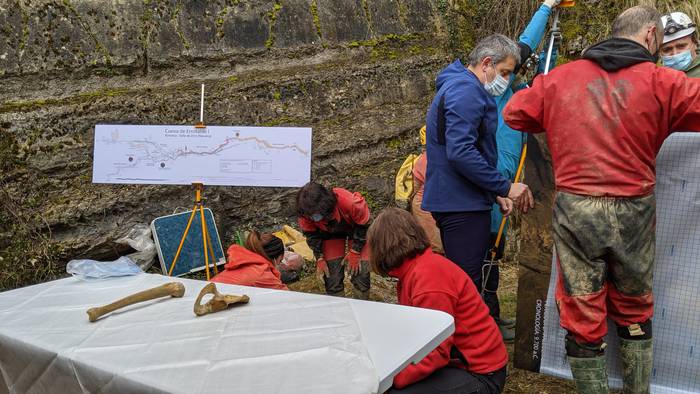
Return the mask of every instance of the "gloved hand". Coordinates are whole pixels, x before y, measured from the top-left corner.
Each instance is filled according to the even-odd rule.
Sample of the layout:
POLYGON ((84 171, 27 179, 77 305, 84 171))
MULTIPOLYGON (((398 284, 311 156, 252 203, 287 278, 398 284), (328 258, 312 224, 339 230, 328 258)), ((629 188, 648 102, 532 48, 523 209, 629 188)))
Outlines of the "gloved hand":
POLYGON ((561 0, 544 0, 543 4, 547 6, 551 9, 552 9, 557 6, 561 3, 561 0))
POLYGON ((360 259, 361 257, 359 252, 352 250, 344 257, 343 263, 347 265, 349 272, 353 275, 357 275, 360 271, 360 259))
POLYGON ((316 264, 316 276, 320 279, 322 279, 325 275, 325 277, 329 277, 330 275, 327 262, 322 256, 317 259, 316 264))

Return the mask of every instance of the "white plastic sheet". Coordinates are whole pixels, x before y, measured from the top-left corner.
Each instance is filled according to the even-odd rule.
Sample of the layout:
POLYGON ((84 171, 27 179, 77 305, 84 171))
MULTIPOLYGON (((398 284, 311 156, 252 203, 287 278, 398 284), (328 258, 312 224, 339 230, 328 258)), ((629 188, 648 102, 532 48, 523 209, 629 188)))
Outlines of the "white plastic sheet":
MULTIPOLYGON (((700 392, 700 307, 697 301, 700 285, 700 266, 697 261, 700 254, 700 133, 675 133, 665 142, 657 159, 657 183, 656 188, 657 210, 656 253, 653 288, 655 303, 653 323, 654 345, 654 363, 651 380, 651 393, 686 394, 700 392)), ((546 306, 543 350, 540 372, 559 377, 572 378, 564 350, 564 338, 566 333, 559 325, 559 318, 553 297, 557 267, 553 266, 546 306)), ((608 330, 613 334, 606 337, 611 388, 621 388, 618 346, 613 323, 608 321, 608 330)))
POLYGON ((143 274, 137 276, 86 282, 71 278, 16 290, 0 294, 0 384, 0 389, 18 393, 62 392, 156 393, 373 393, 378 391, 378 377, 365 345, 350 301, 344 299, 217 284, 221 292, 250 295, 250 303, 224 312, 197 317, 193 313, 194 299, 206 282, 143 274), (94 323, 89 323, 86 310, 171 280, 182 281, 186 287, 185 297, 158 300, 135 305, 108 315, 94 323))

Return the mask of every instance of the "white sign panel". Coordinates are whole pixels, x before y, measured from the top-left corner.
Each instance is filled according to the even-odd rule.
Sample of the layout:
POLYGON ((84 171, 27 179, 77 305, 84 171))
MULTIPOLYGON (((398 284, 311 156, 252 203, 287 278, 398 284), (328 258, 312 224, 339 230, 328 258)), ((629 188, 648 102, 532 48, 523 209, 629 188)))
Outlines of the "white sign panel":
POLYGON ((208 126, 204 128, 189 126, 161 125, 96 125, 93 168, 93 182, 119 184, 158 184, 187 185, 198 182, 208 185, 298 187, 310 181, 311 141, 311 128, 275 127, 208 126))

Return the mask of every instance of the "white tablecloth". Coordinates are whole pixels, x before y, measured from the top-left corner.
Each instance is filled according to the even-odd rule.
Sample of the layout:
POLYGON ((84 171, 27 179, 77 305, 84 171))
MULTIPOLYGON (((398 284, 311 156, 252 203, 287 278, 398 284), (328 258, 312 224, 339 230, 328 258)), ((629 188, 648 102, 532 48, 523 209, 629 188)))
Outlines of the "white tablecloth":
POLYGON ((372 393, 388 388, 394 375, 410 361, 419 360, 453 332, 452 317, 441 312, 391 305, 300 293, 217 284, 220 292, 250 295, 250 304, 197 318, 193 312, 194 299, 206 282, 143 274, 137 276, 87 282, 72 278, 0 293, 0 392, 67 392, 292 393, 372 393), (184 297, 157 300, 135 305, 108 315, 94 323, 88 321, 86 311, 89 307, 103 305, 130 294, 174 280, 183 282, 187 289, 184 297))

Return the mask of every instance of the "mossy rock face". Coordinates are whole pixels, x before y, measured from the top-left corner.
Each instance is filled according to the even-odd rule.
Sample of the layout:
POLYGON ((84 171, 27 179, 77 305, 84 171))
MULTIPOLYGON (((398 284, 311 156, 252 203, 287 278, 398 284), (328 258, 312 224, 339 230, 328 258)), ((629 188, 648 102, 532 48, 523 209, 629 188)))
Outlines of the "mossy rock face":
MULTIPOLYGON (((198 120, 200 83, 207 84, 206 123, 226 125, 309 126, 313 128, 312 178, 326 184, 360 191, 367 196, 375 212, 393 202, 393 176, 407 154, 418 151, 417 133, 433 95, 435 75, 455 56, 465 55, 483 35, 507 27, 506 32, 515 38, 540 3, 457 0, 226 0, 199 1, 159 0, 12 2, 0 16, 0 205, 0 290, 59 277, 70 258, 110 260, 129 251, 113 242, 135 225, 192 205, 192 191, 189 187, 165 186, 92 185, 93 126, 98 123, 159 124, 192 124, 198 120)), ((214 210, 222 239, 227 243, 236 229, 253 226, 264 230, 295 221, 295 189, 206 187, 206 204, 214 210)), ((565 46, 579 37, 595 40, 595 27, 613 19, 612 0, 589 1, 565 14, 565 46)))
MULTIPOLYGON (((111 260, 130 250, 113 242, 138 224, 192 205, 193 195, 191 187, 91 184, 94 124, 101 123, 153 124, 191 124, 198 120, 200 83, 206 83, 205 121, 210 124, 313 127, 312 178, 331 186, 341 186, 365 193, 375 212, 393 201, 393 175, 407 153, 416 149, 415 131, 420 127, 432 95, 431 81, 450 57, 442 50, 441 18, 429 0, 402 0, 401 10, 393 0, 363 2, 333 0, 231 1, 192 2, 143 0, 108 2, 97 1, 53 2, 40 6, 20 2, 13 11, 0 16, 0 34, 8 34, 2 24, 12 25, 11 35, 0 37, 0 102, 0 142, 2 209, 0 213, 0 290, 64 276, 66 262, 73 258, 111 260), (24 23, 28 30, 26 39, 13 28, 24 23), (374 44, 351 48, 351 40, 374 44), (24 39, 21 52, 17 44, 24 39)), ((214 211, 223 241, 228 244, 235 230, 248 227, 271 229, 282 223, 295 223, 295 189, 271 188, 205 187, 206 205, 214 211)))

